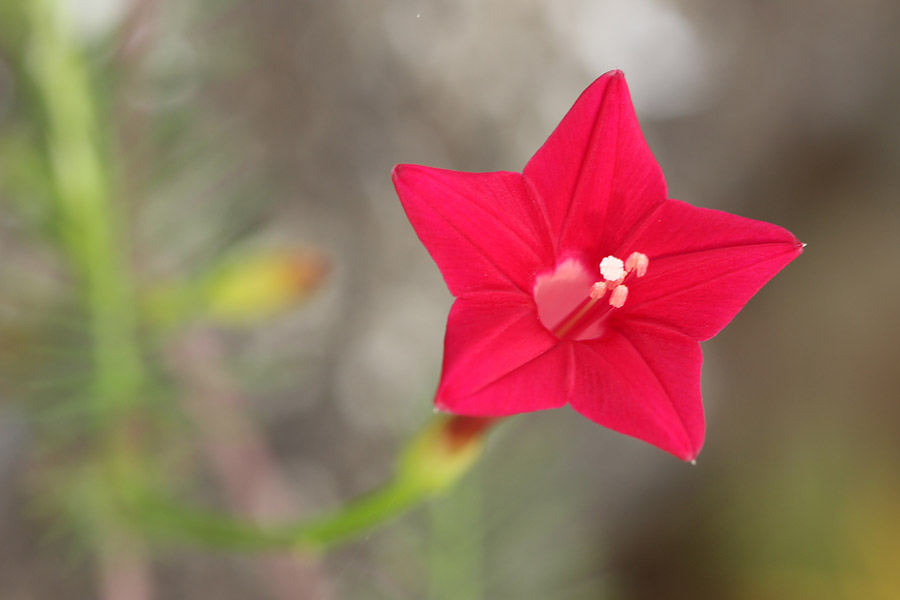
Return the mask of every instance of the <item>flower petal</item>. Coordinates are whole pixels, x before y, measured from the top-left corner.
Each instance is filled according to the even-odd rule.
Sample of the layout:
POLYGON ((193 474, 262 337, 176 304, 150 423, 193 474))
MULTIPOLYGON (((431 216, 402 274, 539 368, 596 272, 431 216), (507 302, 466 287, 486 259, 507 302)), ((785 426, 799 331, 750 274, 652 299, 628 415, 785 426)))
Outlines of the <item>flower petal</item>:
POLYGON ((559 388, 567 373, 567 354, 559 351, 559 341, 540 324, 532 300, 518 294, 502 293, 479 293, 458 299, 451 309, 445 341, 443 373, 435 401, 439 409, 459 414, 478 416, 500 416, 558 407, 566 403, 565 391, 559 388))
POLYGON ((552 250, 544 220, 521 174, 509 172, 481 173, 466 173, 413 165, 397 165, 393 172, 394 185, 409 219, 421 240, 439 267, 452 294, 456 296, 475 291, 517 289, 530 295, 535 271, 553 264, 552 250))
POLYGON ((786 265, 802 253, 802 244, 788 231, 778 226, 714 210, 699 208, 671 199, 658 208, 621 250, 624 255, 632 251, 639 251, 650 256, 650 265, 646 276, 629 284, 631 296, 618 318, 643 318, 666 324, 701 342, 711 338, 727 325, 756 292, 786 265))
POLYGON ((701 449, 705 434, 705 423, 700 391, 700 376, 702 356, 698 343, 683 334, 652 323, 633 321, 625 328, 612 329, 600 340, 572 344, 574 372, 570 403, 575 410, 603 426, 648 442, 684 460, 693 460, 701 449))
POLYGON ((551 233, 557 241, 558 255, 575 252, 592 262, 612 252, 629 233, 631 228, 668 197, 662 172, 643 138, 622 72, 615 71, 602 76, 586 89, 550 137, 525 167, 524 174, 545 206, 551 233))

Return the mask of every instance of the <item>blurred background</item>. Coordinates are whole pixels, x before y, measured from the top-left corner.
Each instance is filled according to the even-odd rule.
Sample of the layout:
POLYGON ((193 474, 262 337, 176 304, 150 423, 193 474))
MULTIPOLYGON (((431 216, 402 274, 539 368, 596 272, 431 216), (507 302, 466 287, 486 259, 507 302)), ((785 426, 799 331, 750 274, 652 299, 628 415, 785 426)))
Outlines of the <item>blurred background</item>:
POLYGON ((0 590, 9 599, 293 598, 342 599, 892 599, 900 597, 900 195, 900 4, 894 1, 714 0, 365 0, 0 0, 0 590), (141 479, 159 480, 189 499, 272 522, 317 513, 384 481, 399 447, 430 418, 450 295, 403 214, 389 179, 394 163, 409 162, 465 171, 520 170, 589 82, 614 67, 625 71, 645 134, 667 177, 671 197, 783 225, 808 244, 806 252, 758 294, 723 333, 703 346, 708 441, 695 467, 680 463, 657 449, 597 427, 568 409, 515 417, 492 434, 484 460, 452 493, 325 557, 250 554, 158 542, 132 533, 116 514, 115 495, 141 479))

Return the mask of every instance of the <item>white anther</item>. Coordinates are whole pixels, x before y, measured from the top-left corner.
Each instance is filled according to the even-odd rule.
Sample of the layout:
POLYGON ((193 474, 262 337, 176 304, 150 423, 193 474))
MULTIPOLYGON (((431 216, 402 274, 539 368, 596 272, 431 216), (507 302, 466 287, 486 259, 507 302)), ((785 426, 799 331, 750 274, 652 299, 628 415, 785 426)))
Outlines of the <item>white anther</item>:
POLYGON ((590 298, 594 300, 601 298, 606 294, 607 290, 607 284, 604 282, 595 282, 592 286, 590 292, 590 298))
POLYGON ((621 279, 626 275, 625 266, 622 260, 614 256, 608 256, 603 258, 599 266, 602 275, 606 281, 616 281, 621 279))
POLYGON ((624 304, 627 298, 628 292, 627 286, 620 284, 613 289, 609 301, 610 305, 615 308, 621 308, 624 304))
POLYGON ((649 263, 649 259, 645 254, 638 252, 634 252, 625 260, 625 268, 627 272, 635 271, 638 278, 639 277, 643 277, 647 271, 649 263))

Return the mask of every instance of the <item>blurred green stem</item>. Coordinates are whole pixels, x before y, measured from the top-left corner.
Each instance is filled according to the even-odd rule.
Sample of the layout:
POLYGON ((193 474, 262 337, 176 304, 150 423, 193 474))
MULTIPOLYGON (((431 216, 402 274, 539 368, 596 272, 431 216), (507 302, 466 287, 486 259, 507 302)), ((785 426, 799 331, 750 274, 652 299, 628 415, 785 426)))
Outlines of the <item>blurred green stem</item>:
POLYGON ((121 237, 121 220, 112 203, 112 177, 107 159, 101 149, 101 137, 88 69, 77 44, 71 39, 52 0, 30 0, 25 4, 30 27, 26 61, 44 112, 50 172, 57 205, 61 240, 80 278, 85 300, 92 339, 91 350, 94 362, 93 399, 98 419, 104 419, 135 402, 142 378, 142 366, 137 339, 132 287, 121 237))
POLYGON ((289 549, 321 550, 364 535, 400 514, 453 487, 480 457, 483 445, 483 435, 496 419, 453 416, 441 416, 430 423, 409 445, 401 455, 392 480, 381 488, 345 505, 333 513, 324 517, 278 526, 258 526, 242 520, 180 505, 166 498, 149 494, 133 499, 134 517, 150 534, 167 539, 246 551, 289 549))
MULTIPOLYGON (((97 445, 94 459, 103 474, 103 491, 115 495, 140 469, 140 457, 130 428, 131 409, 137 402, 145 378, 137 335, 135 305, 120 216, 113 205, 113 177, 110 157, 104 150, 91 77, 80 47, 71 37, 55 0, 28 0, 23 8, 27 26, 25 68, 39 101, 60 243, 72 264, 87 313, 92 363, 90 395, 97 445)), ((129 590, 129 597, 149 598, 152 590, 141 542, 135 538, 119 515, 95 508, 98 564, 101 588, 106 597, 121 597, 120 590, 129 590), (127 556, 120 551, 123 546, 132 549, 127 556)))

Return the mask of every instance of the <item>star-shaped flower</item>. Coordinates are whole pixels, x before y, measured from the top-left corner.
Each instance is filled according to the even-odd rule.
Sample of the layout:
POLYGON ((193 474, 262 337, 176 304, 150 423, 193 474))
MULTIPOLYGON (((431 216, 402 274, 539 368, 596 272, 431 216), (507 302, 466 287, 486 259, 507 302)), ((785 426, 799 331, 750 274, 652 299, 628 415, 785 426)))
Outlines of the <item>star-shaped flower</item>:
POLYGON ((586 90, 522 172, 465 173, 413 165, 398 165, 392 174, 396 190, 413 227, 439 267, 455 300, 448 319, 442 375, 434 403, 439 409, 460 415, 503 416, 570 405, 577 411, 601 425, 653 444, 685 460, 693 460, 703 445, 705 426, 700 389, 701 354, 699 343, 716 335, 766 282, 802 252, 802 245, 791 233, 777 226, 668 199, 664 177, 641 134, 623 75, 614 71, 599 78, 586 90))

